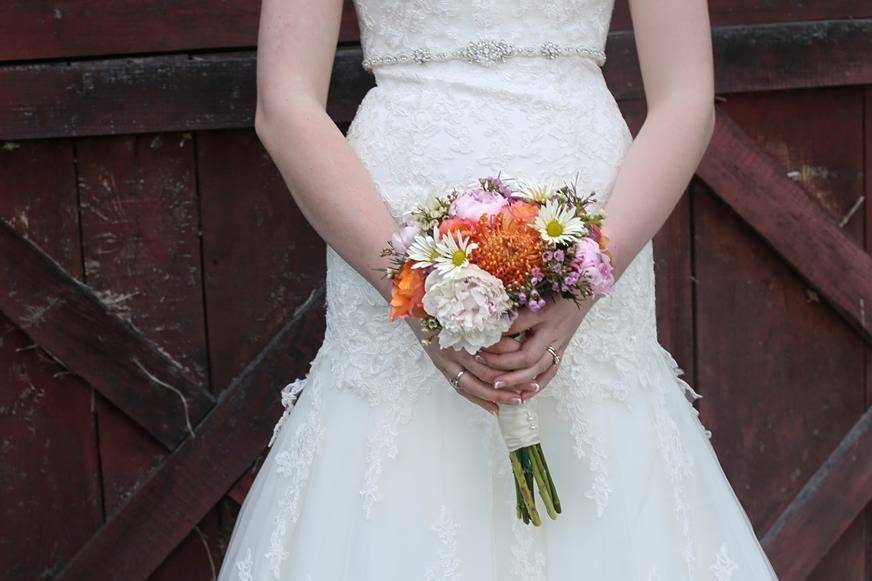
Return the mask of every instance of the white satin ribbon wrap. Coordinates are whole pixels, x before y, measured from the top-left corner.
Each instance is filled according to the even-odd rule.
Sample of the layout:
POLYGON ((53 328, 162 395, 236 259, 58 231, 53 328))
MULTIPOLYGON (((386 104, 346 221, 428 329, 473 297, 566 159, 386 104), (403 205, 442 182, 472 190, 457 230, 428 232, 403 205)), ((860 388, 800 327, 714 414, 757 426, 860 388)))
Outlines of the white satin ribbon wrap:
POLYGON ((498 423, 509 452, 541 442, 540 441, 539 429, 538 404, 535 397, 520 405, 508 404, 499 404, 498 423))

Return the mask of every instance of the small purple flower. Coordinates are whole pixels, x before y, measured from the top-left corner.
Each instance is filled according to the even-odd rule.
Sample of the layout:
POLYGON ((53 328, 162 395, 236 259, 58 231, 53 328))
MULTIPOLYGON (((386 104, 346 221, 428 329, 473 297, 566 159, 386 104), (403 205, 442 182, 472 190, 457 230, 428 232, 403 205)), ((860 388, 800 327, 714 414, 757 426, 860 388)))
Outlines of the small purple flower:
POLYGON ((563 262, 565 257, 564 253, 562 249, 557 249, 554 253, 554 260, 559 263, 563 262))

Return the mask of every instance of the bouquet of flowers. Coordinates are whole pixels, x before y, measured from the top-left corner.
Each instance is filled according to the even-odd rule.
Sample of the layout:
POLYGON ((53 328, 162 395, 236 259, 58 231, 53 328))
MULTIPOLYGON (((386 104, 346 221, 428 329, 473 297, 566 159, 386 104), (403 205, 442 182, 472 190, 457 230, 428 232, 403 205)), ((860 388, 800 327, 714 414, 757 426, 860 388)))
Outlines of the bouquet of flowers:
MULTIPOLYGON (((594 193, 581 197, 575 185, 519 184, 498 176, 479 179, 476 185, 434 197, 418 206, 380 254, 389 257, 390 265, 384 273, 393 280, 389 320, 413 316, 428 333, 425 344, 437 336, 441 348, 463 349, 472 354, 499 341, 522 309, 538 310, 544 306, 547 297, 572 299, 577 304, 593 296, 609 294, 614 282, 607 238, 602 231, 603 211, 590 211, 594 193)), ((533 495, 534 480, 550 517, 554 519, 561 509, 557 492, 542 451, 537 424, 537 400, 533 398, 520 405, 499 405, 498 424, 508 449, 515 482, 518 518, 537 526, 541 523, 533 495)))

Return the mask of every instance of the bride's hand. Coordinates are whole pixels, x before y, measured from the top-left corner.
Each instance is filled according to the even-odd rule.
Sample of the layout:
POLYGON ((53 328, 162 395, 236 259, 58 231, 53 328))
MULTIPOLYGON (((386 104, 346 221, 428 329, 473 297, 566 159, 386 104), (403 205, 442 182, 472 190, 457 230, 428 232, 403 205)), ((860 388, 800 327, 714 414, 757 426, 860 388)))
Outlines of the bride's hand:
POLYGON ((547 349, 550 345, 561 358, 567 345, 593 304, 593 299, 586 300, 579 305, 569 299, 559 298, 555 300, 547 300, 546 305, 538 311, 523 309, 501 340, 480 353, 488 368, 502 370, 494 376, 495 385, 502 388, 516 389, 517 385, 532 385, 533 389, 520 394, 524 402, 543 389, 554 376, 558 368, 551 353, 547 349), (517 349, 518 341, 510 337, 525 330, 525 335, 521 348, 517 349))
MULTIPOLYGON (((498 389, 493 387, 494 378, 504 372, 484 364, 464 350, 458 351, 452 348, 441 349, 438 343, 438 338, 434 338, 429 344, 423 347, 435 365, 450 383, 462 368, 466 371, 461 377, 456 391, 468 400, 493 414, 498 412, 497 402, 501 404, 518 405, 522 402, 525 394, 532 394, 532 384, 520 382, 510 388, 498 389)), ((409 324, 419 341, 427 335, 416 321, 410 319, 409 324)), ((514 349, 519 349, 521 344, 514 340, 515 345, 514 349)))

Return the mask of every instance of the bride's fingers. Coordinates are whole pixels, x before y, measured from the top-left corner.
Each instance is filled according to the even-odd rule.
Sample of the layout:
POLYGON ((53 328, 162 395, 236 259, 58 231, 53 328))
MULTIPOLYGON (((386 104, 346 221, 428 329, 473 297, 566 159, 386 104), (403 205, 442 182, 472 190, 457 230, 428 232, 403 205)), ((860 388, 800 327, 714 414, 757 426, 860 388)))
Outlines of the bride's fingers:
POLYGON ((553 365, 553 360, 551 354, 546 351, 535 364, 529 367, 518 369, 499 375, 496 379, 495 385, 500 385, 504 388, 513 388, 517 385, 532 382, 539 383, 536 378, 541 375, 553 365))
POLYGON ((527 401, 546 388, 551 379, 555 376, 558 368, 556 365, 553 365, 542 374, 537 377, 536 382, 540 385, 540 389, 536 391, 524 391, 521 396, 523 401, 527 401))
POLYGON ((517 351, 522 347, 522 342, 507 336, 503 336, 498 342, 483 349, 484 353, 503 353, 517 351))
POLYGON ((491 401, 485 400, 461 390, 457 390, 459 394, 474 404, 495 415, 498 413, 498 405, 491 401))
POLYGON ((541 358, 543 353, 547 353, 546 349, 549 344, 556 346, 557 341, 548 338, 541 333, 534 333, 525 341, 520 349, 515 351, 496 354, 489 353, 484 356, 487 365, 490 367, 507 371, 529 368, 537 364, 541 358))
POLYGON ((468 372, 461 376, 459 383, 458 391, 466 393, 488 401, 512 405, 518 405, 522 401, 519 393, 508 389, 496 389, 486 384, 472 374, 468 372))

